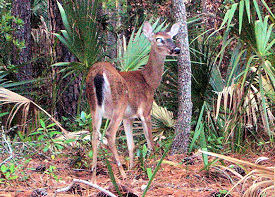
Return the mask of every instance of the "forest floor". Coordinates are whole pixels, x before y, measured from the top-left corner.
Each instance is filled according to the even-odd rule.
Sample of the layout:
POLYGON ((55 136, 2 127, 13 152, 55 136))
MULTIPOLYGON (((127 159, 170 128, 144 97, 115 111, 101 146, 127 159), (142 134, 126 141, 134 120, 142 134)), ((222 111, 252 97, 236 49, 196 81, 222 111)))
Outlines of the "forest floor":
MULTIPOLYGON (((225 172, 212 167, 208 171, 204 170, 202 158, 199 154, 195 154, 183 163, 184 155, 167 156, 156 175, 146 196, 151 197, 164 197, 168 196, 183 197, 221 197, 224 190, 230 190, 239 179, 229 171, 225 172)), ((36 196, 54 196, 55 191, 60 188, 68 186, 72 183, 73 179, 80 179, 90 181, 92 177, 92 172, 88 169, 84 169, 72 167, 72 161, 69 155, 57 156, 55 157, 51 156, 47 157, 35 154, 27 160, 23 159, 17 161, 20 166, 15 173, 19 174, 16 179, 3 182, 3 173, 0 179, 0 197, 17 196, 15 197, 36 196)), ((113 170, 120 188, 126 192, 123 196, 141 196, 149 180, 145 172, 142 171, 137 160, 135 169, 126 171, 127 175, 127 180, 121 180, 116 165, 111 162, 113 170)), ((76 183, 69 191, 58 193, 57 196, 107 196, 98 190, 82 183, 76 183)), ((108 174, 108 170, 104 163, 101 159, 98 163, 98 172, 96 184, 108 190, 117 195, 113 185, 108 174)), ((244 155, 238 154, 230 154, 230 156, 255 163, 256 158, 264 156, 270 158, 261 165, 268 166, 275 166, 275 156, 274 152, 266 152, 258 154, 252 152, 244 155)), ((145 159, 146 167, 154 169, 160 159, 160 155, 153 159, 145 159)), ((238 186, 227 196, 232 196, 237 197, 242 195, 242 187, 238 186)), ((254 180, 249 180, 244 187, 245 189, 254 180)), ((225 166, 232 164, 224 161, 225 166)), ((0 154, 0 161, 5 159, 0 154)), ((214 161, 214 157, 210 157, 210 161, 214 161)), ((252 169, 246 168, 246 173, 252 169)))

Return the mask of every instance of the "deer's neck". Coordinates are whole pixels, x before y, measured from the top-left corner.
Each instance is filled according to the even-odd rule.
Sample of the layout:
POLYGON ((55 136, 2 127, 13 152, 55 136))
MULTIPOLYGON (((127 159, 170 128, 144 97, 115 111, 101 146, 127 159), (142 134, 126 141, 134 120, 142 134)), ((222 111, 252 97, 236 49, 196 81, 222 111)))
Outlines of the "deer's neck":
POLYGON ((151 50, 149 57, 149 59, 147 63, 141 71, 148 85, 149 85, 155 90, 160 84, 162 77, 162 75, 164 71, 164 67, 165 55, 161 55, 155 51, 154 47, 152 47, 151 50))

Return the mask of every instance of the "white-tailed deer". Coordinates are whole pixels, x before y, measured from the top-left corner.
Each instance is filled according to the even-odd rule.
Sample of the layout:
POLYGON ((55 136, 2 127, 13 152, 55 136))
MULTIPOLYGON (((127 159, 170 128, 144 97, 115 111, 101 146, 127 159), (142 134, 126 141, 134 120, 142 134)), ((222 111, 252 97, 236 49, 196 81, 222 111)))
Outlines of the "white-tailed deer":
POLYGON ((116 138, 116 134, 122 121, 123 121, 124 129, 126 134, 130 160, 130 168, 132 168, 134 163, 134 144, 132 130, 132 123, 135 118, 140 118, 142 122, 143 128, 149 149, 153 149, 151 117, 150 113, 152 108, 154 92, 159 85, 164 71, 164 62, 167 55, 175 55, 180 53, 180 49, 176 47, 172 39, 177 33, 179 28, 179 23, 174 24, 169 32, 159 32, 155 34, 149 22, 145 22, 143 29, 144 35, 148 38, 151 43, 151 50, 148 62, 143 69, 137 71, 121 72, 117 71, 111 63, 107 62, 98 62, 91 67, 86 80, 87 85, 86 89, 88 101, 90 105, 91 111, 93 130, 93 137, 92 141, 93 147, 93 161, 92 166, 93 174, 93 178, 95 178, 97 159, 97 154, 99 135, 101 125, 103 117, 111 120, 110 121, 109 126, 106 132, 106 137, 108 142, 108 146, 113 155, 123 178, 127 178, 119 158, 115 143, 116 138))

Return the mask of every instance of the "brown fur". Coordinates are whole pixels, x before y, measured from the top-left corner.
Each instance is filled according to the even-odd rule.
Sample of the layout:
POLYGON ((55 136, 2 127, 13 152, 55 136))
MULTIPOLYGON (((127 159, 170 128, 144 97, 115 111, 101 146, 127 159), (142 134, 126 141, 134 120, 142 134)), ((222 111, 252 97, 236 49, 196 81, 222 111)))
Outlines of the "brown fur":
POLYGON ((108 145, 113 154, 122 175, 125 179, 125 173, 120 163, 115 144, 116 133, 122 120, 123 120, 125 131, 127 136, 127 140, 130 157, 130 167, 133 167, 134 148, 132 132, 132 120, 135 118, 141 118, 148 146, 151 150, 153 147, 151 119, 150 114, 152 107, 154 92, 161 82, 161 77, 164 70, 164 61, 167 54, 172 54, 176 46, 172 41, 169 33, 159 32, 151 37, 151 50, 148 62, 143 69, 137 71, 123 72, 118 72, 110 62, 98 62, 92 66, 88 74, 86 82, 87 84, 87 97, 90 105, 93 122, 93 162, 92 166, 95 177, 95 172, 97 157, 98 134, 100 127, 102 116, 111 120, 106 135, 108 141, 108 145), (103 107, 98 106, 97 101, 94 84, 94 78, 97 74, 104 75, 106 80, 105 83, 103 107), (164 40, 163 44, 158 43, 156 40, 159 36, 164 40))

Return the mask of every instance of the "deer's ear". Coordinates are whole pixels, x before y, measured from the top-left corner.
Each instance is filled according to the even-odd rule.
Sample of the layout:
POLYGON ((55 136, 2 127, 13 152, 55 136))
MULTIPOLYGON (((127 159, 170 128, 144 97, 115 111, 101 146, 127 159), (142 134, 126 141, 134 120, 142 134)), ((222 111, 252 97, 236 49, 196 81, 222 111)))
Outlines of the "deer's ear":
POLYGON ((174 37, 178 32, 180 28, 180 23, 175 23, 171 28, 170 32, 167 33, 172 37, 174 37))
POLYGON ((147 20, 144 24, 143 29, 143 34, 150 40, 151 40, 153 35, 154 35, 152 26, 151 25, 147 20))

